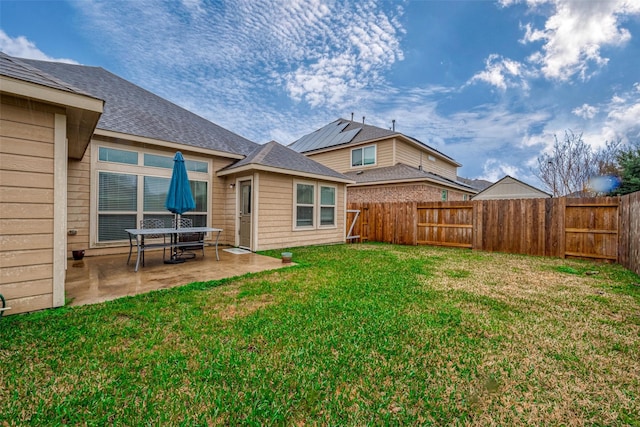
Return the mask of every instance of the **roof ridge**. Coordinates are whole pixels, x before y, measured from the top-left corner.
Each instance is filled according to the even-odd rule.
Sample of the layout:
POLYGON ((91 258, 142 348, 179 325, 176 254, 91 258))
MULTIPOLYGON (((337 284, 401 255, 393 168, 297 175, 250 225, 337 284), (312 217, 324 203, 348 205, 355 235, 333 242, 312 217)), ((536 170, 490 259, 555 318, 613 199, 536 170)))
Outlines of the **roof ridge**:
POLYGON ((271 141, 261 146, 255 157, 251 160, 254 162, 258 163, 262 162, 265 158, 272 150, 276 143, 275 141, 271 141))

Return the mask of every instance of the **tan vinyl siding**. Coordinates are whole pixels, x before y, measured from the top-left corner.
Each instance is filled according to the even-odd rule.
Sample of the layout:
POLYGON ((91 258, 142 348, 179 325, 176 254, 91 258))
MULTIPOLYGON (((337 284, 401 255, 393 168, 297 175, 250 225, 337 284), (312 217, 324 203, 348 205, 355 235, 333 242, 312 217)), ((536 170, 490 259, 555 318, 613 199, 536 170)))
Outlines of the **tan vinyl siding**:
POLYGON ((433 160, 429 160, 429 154, 425 151, 421 150, 417 147, 398 140, 396 143, 396 163, 402 163, 416 168, 420 166, 421 162, 424 170, 444 177, 453 180, 457 180, 457 167, 435 156, 431 156, 433 160))
POLYGON ((54 114, 55 110, 34 102, 18 101, 3 96, 0 120, 0 290, 12 308, 11 314, 51 307, 53 303, 53 242, 54 202, 53 198, 54 176, 54 114))
POLYGON ((350 148, 343 148, 343 149, 321 153, 308 155, 308 157, 338 172, 343 173, 349 171, 351 168, 351 155, 350 148))
POLYGON ((71 257, 71 250, 85 250, 89 249, 90 229, 90 218, 91 160, 91 144, 87 149, 84 156, 80 161, 69 159, 68 163, 67 198, 67 226, 68 230, 76 230, 76 235, 67 235, 67 257, 71 257))
POLYGON ((223 244, 234 245, 235 241, 236 226, 235 217, 235 189, 230 187, 230 183, 235 183, 235 180, 223 177, 218 177, 215 172, 225 167, 234 162, 233 160, 220 158, 213 158, 211 175, 213 176, 211 204, 211 226, 215 228, 222 228, 223 232, 221 234, 219 243, 223 244))
POLYGON ((291 176, 260 172, 259 177, 258 207, 259 217, 257 222, 258 230, 258 247, 254 250, 264 250, 307 245, 313 245, 337 243, 343 243, 345 239, 345 217, 344 194, 345 188, 344 184, 336 184, 322 181, 302 180, 306 182, 313 182, 336 187, 336 228, 322 228, 294 231, 293 227, 294 181, 298 180, 291 176))
POLYGON ((480 193, 473 198, 475 200, 488 200, 511 199, 542 198, 549 198, 550 195, 529 186, 510 177, 507 177, 480 193))
POLYGON ((359 169, 392 166, 394 165, 393 140, 391 139, 372 143, 368 143, 356 145, 352 145, 335 150, 316 154, 309 154, 308 157, 338 172, 343 173, 359 169), (351 153, 353 149, 365 147, 372 145, 376 145, 376 164, 364 166, 351 167, 351 153))
POLYGON ((376 163, 375 167, 386 167, 395 165, 394 158, 394 148, 393 139, 381 141, 376 143, 377 147, 377 156, 376 163))

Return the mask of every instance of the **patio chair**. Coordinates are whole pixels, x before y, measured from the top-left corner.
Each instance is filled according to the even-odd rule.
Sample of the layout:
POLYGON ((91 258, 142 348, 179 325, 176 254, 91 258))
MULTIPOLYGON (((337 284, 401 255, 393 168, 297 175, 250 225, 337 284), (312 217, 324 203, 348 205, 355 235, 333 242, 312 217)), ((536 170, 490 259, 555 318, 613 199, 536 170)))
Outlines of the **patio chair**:
POLYGON ((6 306, 6 301, 3 295, 1 293, 0 296, 0 318, 3 316, 4 312, 4 311, 9 310, 12 308, 6 306))
MULTIPOLYGON (((158 219, 148 218, 150 219, 142 219, 140 222, 140 229, 159 228, 165 228, 164 220, 158 219)), ((163 245, 162 243, 163 250, 163 260, 165 257, 166 236, 163 234, 152 234, 148 235, 141 235, 141 245, 144 249, 145 245, 145 239, 152 239, 163 238, 163 245)), ((144 267, 145 257, 145 251, 143 250, 141 254, 141 258, 142 264, 144 267)))
MULTIPOLYGON (((182 233, 178 235, 179 248, 180 253, 179 257, 188 258, 195 258, 196 254, 193 251, 201 250, 203 258, 205 254, 204 249, 204 233, 182 233)), ((193 227, 193 221, 189 218, 178 218, 178 228, 189 228, 193 227)), ((172 227, 176 227, 176 219, 174 218, 172 222, 172 227)))

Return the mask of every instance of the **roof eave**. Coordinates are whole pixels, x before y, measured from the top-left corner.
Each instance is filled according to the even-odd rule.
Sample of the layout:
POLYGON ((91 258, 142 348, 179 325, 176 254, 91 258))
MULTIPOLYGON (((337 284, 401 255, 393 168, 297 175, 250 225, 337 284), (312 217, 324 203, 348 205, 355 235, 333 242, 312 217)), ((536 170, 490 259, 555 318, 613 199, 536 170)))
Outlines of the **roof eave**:
POLYGON ((415 139, 402 134, 398 134, 393 137, 398 137, 406 142, 408 142, 420 148, 425 150, 435 156, 446 162, 451 164, 457 167, 461 167, 462 165, 453 159, 436 150, 421 142, 415 139))
POLYGON ((84 94, 80 94, 49 87, 5 76, 0 76, 2 92, 16 97, 36 100, 43 103, 50 104, 62 107, 66 110, 67 121, 66 126, 68 145, 68 157, 74 159, 82 159, 104 109, 104 100, 84 94))
POLYGON ((342 178, 326 175, 300 171, 289 169, 263 165, 254 163, 250 163, 239 167, 233 167, 224 169, 217 172, 217 176, 224 176, 251 171, 261 171, 298 176, 306 178, 350 184, 355 183, 355 181, 347 178, 342 178))
POLYGON ((196 146, 169 141, 161 140, 153 138, 112 131, 99 128, 95 130, 95 135, 118 139, 120 139, 147 144, 151 144, 162 147, 178 150, 183 150, 187 149, 192 152, 238 160, 245 158, 245 156, 241 154, 233 153, 196 146))

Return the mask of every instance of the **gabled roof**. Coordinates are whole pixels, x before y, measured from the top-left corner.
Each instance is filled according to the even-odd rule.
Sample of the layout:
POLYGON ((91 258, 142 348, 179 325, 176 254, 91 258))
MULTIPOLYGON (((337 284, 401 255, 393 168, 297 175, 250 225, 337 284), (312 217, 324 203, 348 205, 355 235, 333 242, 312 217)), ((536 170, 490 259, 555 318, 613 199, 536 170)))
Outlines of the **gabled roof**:
POLYGON ((302 176, 318 178, 347 183, 353 182, 344 175, 337 172, 315 161, 280 144, 275 141, 270 142, 257 147, 245 158, 229 166, 218 172, 218 176, 222 176, 247 170, 257 169, 302 176))
POLYGON ((396 137, 403 138, 421 147, 438 155, 459 166, 460 166, 455 160, 441 152, 415 138, 403 134, 398 132, 366 124, 340 118, 311 133, 304 136, 288 145, 289 148, 302 153, 309 154, 315 151, 341 147, 348 144, 355 145, 386 138, 396 137))
POLYGON ((32 67, 69 84, 69 88, 75 88, 98 97, 106 101, 104 111, 96 128, 117 133, 170 142, 237 155, 246 155, 255 149, 257 144, 209 121, 99 67, 86 66, 42 61, 20 59, 32 67))
POLYGON ((473 200, 513 199, 532 198, 550 198, 552 195, 508 175, 505 175, 502 179, 473 196, 473 200))
POLYGON ((449 187, 453 187, 471 193, 477 193, 476 189, 462 182, 451 180, 441 176, 412 167, 402 163, 399 163, 394 166, 369 169, 364 169, 360 171, 346 172, 346 176, 356 181, 356 185, 372 185, 385 183, 402 182, 410 182, 427 181, 449 187))

